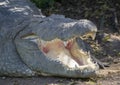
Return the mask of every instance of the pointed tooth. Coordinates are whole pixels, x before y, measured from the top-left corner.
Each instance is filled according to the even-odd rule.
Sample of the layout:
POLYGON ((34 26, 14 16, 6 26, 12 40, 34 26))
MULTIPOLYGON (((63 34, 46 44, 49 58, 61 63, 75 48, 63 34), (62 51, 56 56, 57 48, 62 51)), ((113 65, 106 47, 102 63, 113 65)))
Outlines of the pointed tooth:
POLYGON ((67 46, 67 43, 69 42, 63 41, 64 46, 67 46))
POLYGON ((69 39, 67 42, 67 45, 70 41, 69 39))

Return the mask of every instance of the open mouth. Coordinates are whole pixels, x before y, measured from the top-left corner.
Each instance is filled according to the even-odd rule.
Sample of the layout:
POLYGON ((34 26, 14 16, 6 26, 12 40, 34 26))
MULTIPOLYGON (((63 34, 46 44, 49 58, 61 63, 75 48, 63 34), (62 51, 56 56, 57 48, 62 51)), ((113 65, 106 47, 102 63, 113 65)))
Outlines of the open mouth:
POLYGON ((63 41, 59 39, 55 39, 51 41, 47 41, 39 40, 40 42, 38 44, 39 49, 42 50, 42 51, 46 57, 47 57, 58 60, 62 62, 63 62, 64 65, 66 65, 71 68, 72 67, 77 67, 81 66, 86 65, 88 64, 87 59, 87 53, 85 53, 81 50, 79 50, 79 48, 75 40, 76 39, 72 39, 67 41, 63 41))
POLYGON ((32 36, 22 37, 20 38, 22 39, 16 39, 15 42, 17 50, 21 58, 26 65, 30 68, 36 72, 38 72, 52 75, 56 75, 70 77, 89 77, 93 75, 95 75, 96 70, 100 69, 99 68, 98 64, 93 61, 91 57, 92 56, 89 52, 86 45, 81 38, 77 37, 72 37, 74 38, 69 39, 66 41, 56 38, 52 40, 46 41, 42 39, 35 35, 36 36, 30 35, 32 36))
MULTIPOLYGON (((46 41, 39 38, 38 39, 34 38, 36 39, 32 39, 30 40, 36 43, 37 43, 39 50, 41 50, 42 53, 47 57, 53 60, 54 61, 58 61, 65 65, 66 66, 73 69, 78 68, 84 69, 84 68, 89 66, 93 68, 95 68, 95 64, 92 60, 89 53, 85 47, 84 47, 85 45, 82 40, 78 37, 74 37, 76 38, 72 38, 66 41, 64 41, 60 39, 56 38, 56 39, 50 41, 46 41), (83 43, 80 45, 78 44, 83 43)), ((29 39, 32 37, 30 36, 29 37, 25 37, 22 39, 29 39)))

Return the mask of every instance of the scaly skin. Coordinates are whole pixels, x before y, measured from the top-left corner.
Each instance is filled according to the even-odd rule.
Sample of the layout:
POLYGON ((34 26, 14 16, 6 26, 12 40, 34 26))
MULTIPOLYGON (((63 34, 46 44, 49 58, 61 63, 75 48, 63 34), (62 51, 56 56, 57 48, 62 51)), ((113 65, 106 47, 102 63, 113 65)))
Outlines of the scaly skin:
POLYGON ((66 18, 62 15, 52 15, 48 17, 43 16, 34 5, 27 0, 23 0, 23 1, 19 0, 7 1, 1 0, 0 15, 0 24, 1 22, 0 29, 0 76, 7 76, 24 77, 42 75, 56 76, 69 77, 77 78, 79 77, 83 78, 90 77, 96 74, 96 72, 99 68, 98 65, 91 60, 92 55, 89 52, 84 41, 80 38, 78 37, 92 37, 94 40, 97 29, 96 27, 91 21, 87 20, 76 20, 68 18, 66 18), (32 35, 28 35, 32 33, 36 35, 34 36, 32 35), (55 42, 50 42, 54 40, 57 39, 55 42), (71 41, 72 38, 74 42, 71 41), (63 43, 65 42, 63 41, 69 41, 67 42, 63 43))

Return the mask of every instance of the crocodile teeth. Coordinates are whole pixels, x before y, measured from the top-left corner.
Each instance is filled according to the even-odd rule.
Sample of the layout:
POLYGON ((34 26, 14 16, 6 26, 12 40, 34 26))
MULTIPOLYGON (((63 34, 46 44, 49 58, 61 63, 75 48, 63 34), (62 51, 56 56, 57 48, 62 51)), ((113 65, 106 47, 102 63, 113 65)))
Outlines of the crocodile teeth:
POLYGON ((63 41, 64 46, 67 46, 67 43, 69 42, 63 41))
MULTIPOLYGON (((72 69, 78 68, 83 69, 85 67, 89 67, 89 64, 94 70, 95 66, 92 60, 91 61, 90 53, 85 51, 82 49, 79 48, 83 48, 84 43, 83 45, 82 43, 79 47, 78 42, 76 42, 76 39, 77 37, 70 39, 66 41, 62 41, 62 40, 57 38, 53 40, 49 41, 46 41, 39 38, 36 39, 36 36, 32 37, 34 36, 29 36, 24 38, 33 42, 37 42, 39 48, 44 55, 48 58, 50 58, 49 61, 50 59, 54 61, 52 62, 56 62, 60 64, 60 63, 63 64, 68 67, 72 69)), ((89 72, 89 70, 85 70, 85 74, 87 72, 89 72)), ((81 42, 81 41, 82 40, 78 41, 81 42)))

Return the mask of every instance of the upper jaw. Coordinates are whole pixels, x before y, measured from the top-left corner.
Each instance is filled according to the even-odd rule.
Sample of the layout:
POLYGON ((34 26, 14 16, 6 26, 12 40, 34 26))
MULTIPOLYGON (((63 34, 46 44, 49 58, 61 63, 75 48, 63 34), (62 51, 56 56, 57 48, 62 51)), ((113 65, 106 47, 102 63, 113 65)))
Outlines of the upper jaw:
POLYGON ((39 35, 41 39, 48 41, 52 40, 56 38, 58 38, 62 40, 67 40, 71 38, 81 36, 81 37, 85 35, 85 37, 87 33, 88 35, 88 36, 92 37, 93 40, 95 37, 95 35, 97 31, 97 27, 90 21, 86 19, 79 20, 75 20, 68 18, 55 16, 48 16, 50 17, 46 17, 45 20, 44 19, 42 23, 41 21, 36 24, 31 24, 30 28, 32 28, 32 32, 38 35, 38 37, 39 35))

